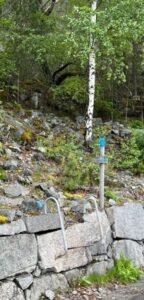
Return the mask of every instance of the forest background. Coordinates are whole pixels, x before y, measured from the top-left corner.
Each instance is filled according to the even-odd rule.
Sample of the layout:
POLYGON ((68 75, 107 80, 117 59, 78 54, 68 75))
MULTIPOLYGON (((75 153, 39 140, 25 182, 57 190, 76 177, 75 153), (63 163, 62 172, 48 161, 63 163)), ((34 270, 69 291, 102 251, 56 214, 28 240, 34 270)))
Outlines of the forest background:
POLYGON ((0 12, 1 16, 0 23, 0 79, 1 97, 6 96, 11 101, 15 99, 24 103, 29 102, 34 93, 41 94, 40 98, 47 106, 51 106, 63 112, 66 112, 72 115, 81 114, 85 115, 89 101, 90 85, 88 88, 88 80, 90 83, 90 75, 89 71, 90 63, 90 55, 92 51, 95 56, 94 74, 95 74, 94 98, 95 102, 94 115, 106 119, 120 119, 123 115, 126 119, 130 116, 143 119, 144 89, 144 8, 143 0, 108 0, 104 1, 74 0, 50 0, 46 1, 36 0, 0 0, 0 12), (95 15, 95 22, 91 21, 95 15), (95 9, 92 8, 95 3, 95 9))

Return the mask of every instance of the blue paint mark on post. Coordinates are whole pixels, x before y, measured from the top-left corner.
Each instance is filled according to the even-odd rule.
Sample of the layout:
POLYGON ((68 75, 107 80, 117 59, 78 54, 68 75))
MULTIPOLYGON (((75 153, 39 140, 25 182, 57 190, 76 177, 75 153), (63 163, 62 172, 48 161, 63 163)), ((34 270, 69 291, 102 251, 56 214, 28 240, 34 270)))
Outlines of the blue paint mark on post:
POLYGON ((100 143, 99 141, 100 147, 105 147, 105 138, 100 138, 100 143))

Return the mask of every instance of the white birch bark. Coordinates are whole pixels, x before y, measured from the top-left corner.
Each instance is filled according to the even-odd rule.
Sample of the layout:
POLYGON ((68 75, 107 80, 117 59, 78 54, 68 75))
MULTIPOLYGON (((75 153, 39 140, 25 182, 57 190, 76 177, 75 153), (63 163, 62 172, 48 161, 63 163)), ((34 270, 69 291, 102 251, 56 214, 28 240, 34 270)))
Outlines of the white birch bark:
MULTIPOLYGON (((90 37, 90 46, 91 50, 89 56, 89 101, 87 113, 86 118, 86 127, 85 142, 86 146, 89 146, 91 142, 92 138, 92 128, 93 116, 94 106, 95 94, 96 76, 96 56, 94 47, 95 41, 95 40, 92 33, 90 37)), ((96 12, 97 6, 97 0, 93 0, 91 6, 92 12, 96 12)), ((96 24, 96 14, 93 14, 91 18, 91 22, 92 26, 96 24)))

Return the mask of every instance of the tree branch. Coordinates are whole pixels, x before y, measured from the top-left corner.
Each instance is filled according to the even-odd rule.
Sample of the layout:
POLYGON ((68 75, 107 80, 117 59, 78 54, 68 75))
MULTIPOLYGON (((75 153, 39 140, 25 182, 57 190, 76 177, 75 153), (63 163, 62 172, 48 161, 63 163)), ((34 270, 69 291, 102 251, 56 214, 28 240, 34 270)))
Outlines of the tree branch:
POLYGON ((63 65, 57 70, 53 73, 52 78, 53 82, 57 81, 56 80, 56 77, 58 73, 59 73, 69 66, 69 65, 73 64, 70 62, 68 63, 67 63, 64 65, 63 65))

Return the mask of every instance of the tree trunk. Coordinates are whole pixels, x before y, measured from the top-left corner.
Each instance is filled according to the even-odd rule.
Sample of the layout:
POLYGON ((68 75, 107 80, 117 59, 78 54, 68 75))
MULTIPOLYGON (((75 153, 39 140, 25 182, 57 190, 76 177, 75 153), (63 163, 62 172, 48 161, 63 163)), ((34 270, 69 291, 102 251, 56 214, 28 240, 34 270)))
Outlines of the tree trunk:
MULTIPOLYGON (((91 32, 90 39, 90 45, 91 51, 89 55, 89 101, 88 108, 86 116, 86 123, 85 144, 88 148, 90 144, 92 139, 92 128, 93 116, 94 106, 95 94, 96 76, 96 63, 95 44, 95 39, 92 33, 91 32)), ((94 13, 96 11, 97 7, 97 0, 93 0, 92 3, 91 7, 92 9, 92 13, 94 13)), ((91 22, 92 26, 96 24, 96 14, 93 14, 91 18, 91 22)))

